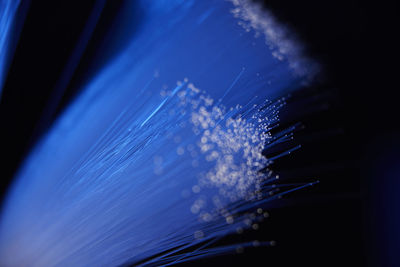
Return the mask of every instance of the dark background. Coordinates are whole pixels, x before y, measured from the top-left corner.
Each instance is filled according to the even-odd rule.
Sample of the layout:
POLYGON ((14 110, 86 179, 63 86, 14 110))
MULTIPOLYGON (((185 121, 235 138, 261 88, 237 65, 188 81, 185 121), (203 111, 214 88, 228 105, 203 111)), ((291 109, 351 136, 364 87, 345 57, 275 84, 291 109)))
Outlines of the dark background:
MULTIPOLYGON (((271 0, 261 2, 275 13, 278 19, 293 29, 308 47, 308 53, 319 60, 325 69, 323 76, 317 84, 288 100, 302 108, 308 98, 307 106, 315 107, 315 112, 301 116, 305 129, 296 133, 296 139, 304 147, 292 155, 277 162, 273 169, 289 180, 294 176, 302 181, 321 180, 317 186, 293 193, 279 202, 279 208, 269 209, 271 216, 261 226, 260 230, 246 233, 240 238, 244 240, 274 240, 278 242, 275 247, 247 249, 243 254, 223 256, 201 260, 196 265, 246 266, 255 263, 268 266, 396 266, 395 257, 399 233, 392 221, 399 198, 390 198, 400 192, 397 181, 399 157, 397 153, 399 147, 394 76, 397 69, 388 63, 394 60, 394 44, 391 40, 397 7, 393 4, 356 0, 306 0, 301 1, 271 0)), ((123 0, 103 1, 32 1, 29 7, 21 8, 20 13, 26 12, 26 17, 9 71, 0 102, 1 148, 1 196, 5 191, 24 156, 76 94, 79 83, 85 80, 91 60, 96 54, 110 27, 113 18, 123 4, 123 0), (94 19, 93 34, 90 38, 81 32, 89 19, 94 19), (88 41, 87 46, 76 50, 75 46, 82 38, 88 41), (70 81, 65 88, 57 83, 63 75, 70 81)), ((284 114, 288 122, 299 120, 292 114, 284 114)))

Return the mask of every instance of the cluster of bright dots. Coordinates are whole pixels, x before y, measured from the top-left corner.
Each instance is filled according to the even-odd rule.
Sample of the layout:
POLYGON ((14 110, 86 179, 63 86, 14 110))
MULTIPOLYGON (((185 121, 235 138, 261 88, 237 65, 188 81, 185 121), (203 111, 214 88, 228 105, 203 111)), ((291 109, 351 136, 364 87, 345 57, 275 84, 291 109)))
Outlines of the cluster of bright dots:
POLYGON ((264 8, 260 4, 250 0, 228 0, 233 4, 234 8, 230 9, 233 16, 238 19, 238 24, 247 32, 254 31, 254 37, 264 36, 266 43, 272 51, 272 55, 280 61, 287 60, 294 73, 300 77, 305 77, 307 81, 311 81, 316 75, 320 67, 316 62, 309 59, 305 54, 304 47, 300 45, 294 33, 286 27, 282 26, 270 12, 264 8))
MULTIPOLYGON (((261 154, 265 147, 272 138, 269 132, 271 125, 278 121, 278 111, 284 104, 281 100, 277 103, 265 102, 260 105, 249 103, 243 107, 239 105, 228 109, 186 80, 178 82, 178 86, 187 85, 177 93, 179 102, 174 113, 186 114, 196 138, 195 144, 189 144, 185 147, 178 146, 176 153, 182 156, 186 151, 192 156, 192 167, 207 166, 206 170, 199 171, 198 183, 191 188, 192 193, 199 195, 190 208, 191 212, 199 215, 199 219, 204 222, 217 221, 222 216, 225 223, 236 226, 236 233, 241 234, 246 229, 258 230, 260 221, 268 217, 268 213, 259 208, 253 213, 246 212, 239 215, 233 210, 226 207, 226 200, 230 203, 243 203, 243 201, 261 200, 264 196, 261 194, 263 181, 271 177, 272 172, 264 173, 259 171, 268 166, 271 162, 261 154), (211 199, 213 209, 206 204, 211 200, 200 194, 202 190, 208 190, 217 187, 217 192, 211 199)), ((194 232, 195 239, 200 239, 204 237, 202 229, 194 232)), ((160 158, 155 158, 155 172, 161 164, 160 158)), ((171 96, 170 92, 162 91, 161 96, 171 96)), ((179 144, 181 140, 179 140, 175 136, 174 141, 179 144)), ((185 191, 182 196, 190 194, 185 191)))
POLYGON ((200 138, 197 144, 200 151, 204 156, 206 161, 213 163, 213 167, 208 171, 200 181, 201 185, 212 185, 220 188, 220 193, 234 201, 238 198, 246 198, 252 186, 258 186, 263 176, 259 170, 267 165, 268 161, 261 153, 264 147, 266 140, 269 136, 266 131, 268 126, 264 118, 257 118, 258 125, 249 122, 239 114, 241 107, 230 108, 229 112, 238 114, 236 117, 226 117, 225 107, 212 106, 206 102, 208 98, 200 97, 200 101, 205 105, 196 105, 192 106, 191 121, 195 133, 199 133, 200 138))

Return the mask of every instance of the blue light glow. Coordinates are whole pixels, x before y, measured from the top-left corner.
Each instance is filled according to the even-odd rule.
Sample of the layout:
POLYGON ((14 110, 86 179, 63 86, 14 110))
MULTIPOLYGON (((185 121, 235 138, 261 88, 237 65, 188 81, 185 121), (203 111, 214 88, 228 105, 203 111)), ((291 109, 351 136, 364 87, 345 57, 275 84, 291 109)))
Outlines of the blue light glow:
MULTIPOLYGON (((80 94, 32 151, 19 171, 4 207, 0 231, 0 264, 8 266, 111 266, 146 260, 141 264, 171 264, 201 257, 236 250, 236 246, 213 248, 206 247, 222 236, 252 227, 256 217, 263 216, 262 204, 286 193, 271 194, 275 190, 266 186, 277 178, 269 171, 259 171, 273 162, 260 154, 273 142, 284 142, 288 138, 286 131, 271 137, 269 131, 279 121, 279 110, 285 107, 285 95, 299 88, 314 74, 316 67, 300 55, 301 49, 287 37, 287 31, 279 27, 270 14, 264 13, 246 1, 143 1, 127 6, 143 9, 143 20, 131 36, 124 36, 125 46, 92 77, 80 94), (185 254, 178 253, 197 244, 203 244, 200 248, 185 254), (163 256, 153 257, 164 252, 163 256)), ((292 190, 309 185, 304 184, 292 190)))
POLYGON ((2 88, 4 81, 5 76, 7 73, 8 63, 10 55, 11 49, 10 44, 13 32, 13 27, 14 18, 16 14, 18 6, 19 6, 20 2, 19 0, 0 0, 0 98, 1 96, 2 88))

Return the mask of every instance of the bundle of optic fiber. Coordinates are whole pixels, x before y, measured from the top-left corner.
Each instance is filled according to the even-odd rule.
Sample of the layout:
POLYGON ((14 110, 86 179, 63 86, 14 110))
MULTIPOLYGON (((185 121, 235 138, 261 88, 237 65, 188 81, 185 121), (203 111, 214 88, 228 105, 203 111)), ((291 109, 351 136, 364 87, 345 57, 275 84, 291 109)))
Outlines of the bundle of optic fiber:
MULTIPOLYGON (((124 15, 118 18, 128 24, 134 18, 128 13, 140 7, 142 14, 141 22, 134 32, 124 31, 124 44, 111 60, 106 61, 83 87, 81 92, 56 121, 27 157, 18 172, 3 207, 0 229, 0 264, 6 266, 116 266, 126 264, 145 266, 170 265, 209 256, 235 251, 236 246, 209 246, 223 237, 235 233, 240 229, 250 229, 258 216, 263 216, 261 206, 289 192, 310 185, 306 183, 274 195, 276 188, 270 186, 276 179, 271 163, 277 158, 265 158, 262 153, 274 144, 288 141, 295 125, 277 133, 270 134, 279 122, 279 111, 291 107, 285 104, 285 96, 297 90, 310 81, 317 70, 317 64, 303 56, 301 46, 270 14, 250 1, 229 1, 213 0, 183 1, 144 0, 126 2, 124 15), (260 211, 257 216, 248 213, 256 210, 260 211)), ((108 43, 110 51, 121 40, 108 43)), ((259 245, 270 245, 266 240, 259 245)))

